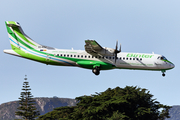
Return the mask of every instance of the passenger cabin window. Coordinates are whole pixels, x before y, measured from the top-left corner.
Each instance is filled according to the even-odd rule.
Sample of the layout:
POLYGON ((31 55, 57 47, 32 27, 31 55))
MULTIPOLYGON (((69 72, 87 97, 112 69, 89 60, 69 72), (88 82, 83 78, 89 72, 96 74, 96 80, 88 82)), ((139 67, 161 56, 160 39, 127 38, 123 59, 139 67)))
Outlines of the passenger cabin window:
POLYGON ((90 58, 90 56, 87 57, 90 58))
POLYGON ((135 58, 132 59, 135 60, 135 58))
POLYGON ((111 59, 111 57, 108 58, 111 59))
POLYGON ((136 60, 139 60, 137 57, 136 60))
POLYGON ((125 57, 123 57, 123 60, 125 60, 125 57))
POLYGON ((119 59, 121 60, 121 56, 119 59))
POLYGON ((79 56, 80 55, 76 56, 79 57, 79 56))
POLYGON ((62 54, 59 56, 64 56, 62 54))
POLYGON ((71 56, 72 58, 72 55, 71 56))
POLYGON ((106 58, 108 59, 107 55, 106 58))
POLYGON ((76 55, 73 56, 76 57, 76 55))
POLYGON ((125 59, 128 60, 128 58, 125 59))
POLYGON ((66 57, 65 53, 64 56, 65 57, 66 57))
POLYGON ((69 55, 66 56, 69 57, 69 55))
POLYGON ((101 59, 101 56, 99 56, 99 59, 101 59))
POLYGON ((86 55, 85 58, 87 57, 86 55))
POLYGON ((81 55, 81 58, 83 58, 83 55, 81 55))
POLYGON ((129 59, 132 60, 132 58, 129 59))
POLYGON ((59 54, 56 55, 59 56, 59 54))

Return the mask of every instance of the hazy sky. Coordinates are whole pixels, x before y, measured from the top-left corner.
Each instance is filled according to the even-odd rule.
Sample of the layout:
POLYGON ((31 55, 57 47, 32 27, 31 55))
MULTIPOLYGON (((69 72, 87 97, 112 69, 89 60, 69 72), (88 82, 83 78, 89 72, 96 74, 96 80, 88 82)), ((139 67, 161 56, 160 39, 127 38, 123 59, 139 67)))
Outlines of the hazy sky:
POLYGON ((96 94, 94 92, 102 92, 109 88, 114 88, 118 86, 122 88, 126 86, 136 86, 148 89, 160 103, 168 105, 180 105, 180 81, 179 77, 180 53, 180 0, 153 0, 149 1, 139 0, 115 0, 111 1, 107 0, 56 0, 52 1, 42 0, 35 1, 35 0, 28 1, 20 0, 13 1, 5 0, 0 3, 0 37, 1 35, 0 53, 1 59, 0 66, 0 97, 1 95, 0 104, 11 101, 18 100, 22 87, 25 75, 27 75, 34 97, 52 97, 54 96, 66 98, 73 98, 84 95, 96 94), (95 76, 90 70, 74 67, 65 67, 51 66, 17 57, 3 53, 3 49, 11 49, 5 25, 5 21, 16 21, 20 23, 25 33, 38 43, 56 48, 69 49, 73 48, 79 50, 84 50, 85 40, 88 39, 95 39, 101 46, 106 47, 115 48, 116 41, 117 39, 121 43, 123 52, 152 53, 152 52, 164 55, 167 59, 175 64, 175 68, 166 72, 166 76, 162 77, 161 72, 155 71, 116 70, 102 71, 99 76, 95 76))

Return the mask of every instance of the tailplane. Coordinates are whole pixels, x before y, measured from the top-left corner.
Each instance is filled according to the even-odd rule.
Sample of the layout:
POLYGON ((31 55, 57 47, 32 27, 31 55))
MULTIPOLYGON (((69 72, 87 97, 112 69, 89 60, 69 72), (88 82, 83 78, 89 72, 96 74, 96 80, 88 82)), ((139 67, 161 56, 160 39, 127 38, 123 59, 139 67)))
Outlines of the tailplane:
POLYGON ((18 49, 25 48, 32 49, 36 49, 42 46, 34 41, 24 33, 19 23, 17 22, 11 21, 7 21, 5 22, 8 34, 12 49, 18 49))

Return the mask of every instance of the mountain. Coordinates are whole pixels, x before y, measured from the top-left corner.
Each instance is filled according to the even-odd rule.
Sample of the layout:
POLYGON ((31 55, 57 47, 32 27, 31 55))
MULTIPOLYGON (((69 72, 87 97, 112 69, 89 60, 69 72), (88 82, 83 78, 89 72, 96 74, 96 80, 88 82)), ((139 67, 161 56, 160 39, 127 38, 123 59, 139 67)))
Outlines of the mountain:
MULTIPOLYGON (((47 113, 48 112, 52 111, 54 108, 64 106, 75 106, 77 102, 76 101, 75 99, 63 98, 54 97, 52 98, 47 98, 44 97, 40 98, 34 98, 36 102, 36 108, 40 111, 41 115, 43 115, 47 113)), ((9 120, 20 119, 21 117, 15 115, 15 110, 16 112, 18 105, 19 107, 18 101, 14 101, 10 102, 4 103, 0 105, 0 120, 9 120)), ((169 113, 171 117, 172 118, 165 119, 168 120, 180 120, 180 105, 175 105, 177 106, 172 106, 172 107, 169 112, 169 113)))
POLYGON ((165 119, 168 120, 180 120, 180 105, 176 105, 172 106, 172 107, 169 111, 169 113, 171 117, 172 118, 165 119))
MULTIPOLYGON (((64 106, 74 106, 76 105, 76 101, 75 99, 63 98, 54 97, 52 98, 47 98, 41 97, 43 98, 34 98, 36 102, 36 106, 37 110, 39 110, 41 115, 43 115, 47 113, 48 112, 52 111, 54 108, 64 106)), ((15 115, 15 111, 17 111, 17 107, 19 106, 18 101, 11 101, 13 102, 4 103, 0 105, 0 120, 10 120, 19 119, 22 117, 15 115)))

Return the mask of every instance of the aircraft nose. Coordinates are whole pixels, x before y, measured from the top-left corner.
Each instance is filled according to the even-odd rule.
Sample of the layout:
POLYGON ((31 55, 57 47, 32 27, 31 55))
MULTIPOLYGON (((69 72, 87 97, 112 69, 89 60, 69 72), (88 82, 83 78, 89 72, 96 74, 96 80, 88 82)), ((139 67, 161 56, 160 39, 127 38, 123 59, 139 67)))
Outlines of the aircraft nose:
POLYGON ((173 64, 171 64, 171 68, 174 68, 176 66, 173 64))

